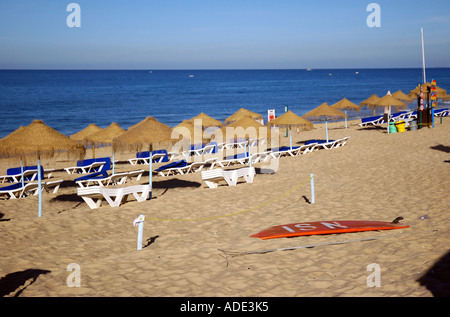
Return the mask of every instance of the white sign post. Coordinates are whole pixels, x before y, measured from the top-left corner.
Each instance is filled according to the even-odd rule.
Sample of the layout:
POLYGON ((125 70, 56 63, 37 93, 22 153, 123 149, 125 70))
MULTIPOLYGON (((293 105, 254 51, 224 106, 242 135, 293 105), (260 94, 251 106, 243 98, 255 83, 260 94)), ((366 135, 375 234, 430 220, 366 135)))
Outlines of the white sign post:
POLYGON ((142 248, 143 230, 145 216, 141 214, 139 217, 134 220, 133 224, 135 227, 138 226, 138 233, 137 246, 137 250, 141 250, 142 248))

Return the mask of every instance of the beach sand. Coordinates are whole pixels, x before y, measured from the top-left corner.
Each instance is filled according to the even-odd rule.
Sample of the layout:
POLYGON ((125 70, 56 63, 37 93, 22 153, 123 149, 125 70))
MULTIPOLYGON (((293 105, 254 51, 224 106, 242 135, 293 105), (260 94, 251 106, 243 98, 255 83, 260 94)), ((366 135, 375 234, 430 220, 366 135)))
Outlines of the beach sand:
MULTIPOLYGON (((153 176, 153 199, 141 203, 131 199, 118 208, 112 208, 104 201, 100 208, 91 210, 76 193, 76 186, 72 180, 80 175, 69 175, 61 169, 75 164, 77 160, 52 158, 43 160, 44 168, 57 168, 52 177, 65 180, 57 194, 43 193, 43 216, 38 218, 38 196, 0 201, 0 286, 1 296, 48 297, 73 296, 105 297, 109 296, 198 297, 426 297, 450 295, 449 263, 450 225, 448 212, 450 205, 450 118, 445 117, 441 125, 438 118, 436 127, 391 134, 386 134, 386 126, 362 128, 357 125, 360 121, 350 121, 347 130, 342 122, 329 123, 329 137, 333 139, 351 136, 345 146, 330 150, 322 150, 295 157, 281 157, 275 173, 261 173, 261 163, 255 166, 258 172, 252 184, 240 182, 234 187, 226 186, 210 189, 202 182, 200 173, 167 177, 153 176), (400 222, 411 226, 405 229, 262 240, 248 236, 268 227, 289 223, 328 220, 368 220, 391 221, 400 216, 405 219, 400 222), (136 251, 137 231, 132 221, 141 214, 145 215, 143 250, 136 251), (249 254, 245 252, 261 251, 364 239, 376 238, 372 240, 249 254), (71 262, 80 268, 80 287, 69 287, 67 282, 76 282, 72 275, 71 262), (314 174, 315 190, 315 203, 311 205, 310 174, 314 174), (379 286, 368 283, 368 278, 375 282, 373 263, 379 267, 379 286)), ((293 134, 294 145, 310 139, 325 138, 324 124, 315 124, 313 130, 293 134)), ((131 166, 126 160, 133 157, 132 153, 116 154, 116 171, 129 171, 149 167, 131 166)), ((0 174, 5 176, 7 167, 19 166, 19 162, 4 158, 0 163, 0 174)), ((111 147, 96 149, 96 157, 110 155, 111 147)), ((287 145, 290 141, 282 134, 281 142, 287 145)), ((145 175, 138 183, 145 183, 149 177, 145 175)))

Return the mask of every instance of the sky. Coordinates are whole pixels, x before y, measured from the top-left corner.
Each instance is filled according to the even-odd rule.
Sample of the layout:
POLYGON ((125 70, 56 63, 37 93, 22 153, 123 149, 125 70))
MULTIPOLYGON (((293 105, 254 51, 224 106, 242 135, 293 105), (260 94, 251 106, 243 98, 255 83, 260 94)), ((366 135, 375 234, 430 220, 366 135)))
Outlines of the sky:
POLYGON ((132 0, 0 0, 0 69, 247 69, 359 68, 422 67, 421 27, 424 32, 426 67, 450 67, 450 0, 423 1, 409 0, 345 0, 333 1, 313 0, 132 0), (79 19, 72 19, 76 11, 66 9, 71 2, 79 5, 79 19), (379 22, 379 27, 369 27, 367 17, 380 13, 373 21, 379 22), (80 21, 80 27, 69 27, 67 20, 70 14, 72 21, 80 21), (379 10, 367 9, 370 3, 378 4, 379 10))

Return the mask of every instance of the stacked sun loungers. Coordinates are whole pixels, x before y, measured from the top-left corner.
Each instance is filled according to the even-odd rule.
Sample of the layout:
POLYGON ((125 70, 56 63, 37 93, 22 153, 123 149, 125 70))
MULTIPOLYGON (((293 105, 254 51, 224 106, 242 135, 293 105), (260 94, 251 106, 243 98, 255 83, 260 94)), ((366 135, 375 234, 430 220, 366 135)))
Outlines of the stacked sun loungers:
POLYGON ((236 186, 238 179, 242 177, 248 183, 253 183, 254 178, 255 174, 255 167, 244 167, 239 169, 229 170, 225 170, 221 168, 217 168, 212 170, 202 171, 201 173, 202 179, 206 184, 210 188, 217 188, 220 182, 224 181, 230 186, 236 186))
POLYGON ((103 199, 105 199, 111 207, 118 207, 127 201, 129 195, 133 195, 135 199, 139 202, 145 201, 148 197, 151 190, 151 185, 134 185, 132 186, 123 187, 115 188, 110 188, 102 186, 94 186, 78 188, 77 191, 77 195, 81 197, 88 205, 91 209, 95 209, 100 207, 103 199))

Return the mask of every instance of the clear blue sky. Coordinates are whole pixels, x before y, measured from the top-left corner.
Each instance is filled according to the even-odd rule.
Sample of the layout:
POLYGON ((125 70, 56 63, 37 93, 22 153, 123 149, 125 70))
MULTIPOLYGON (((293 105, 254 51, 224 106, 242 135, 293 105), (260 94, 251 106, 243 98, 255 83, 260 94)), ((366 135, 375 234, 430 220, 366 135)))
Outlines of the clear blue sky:
POLYGON ((313 68, 411 67, 422 67, 420 28, 424 27, 426 67, 450 67, 450 0, 423 1, 409 0, 341 0, 337 1, 265 0, 80 0, 76 1, 54 0, 0 0, 0 69, 198 69, 313 68), (69 28, 65 22, 69 14, 65 9, 70 2, 78 3, 81 8, 81 28, 69 28), (381 10, 381 27, 369 28, 365 22, 370 12, 366 11, 367 5, 372 2, 379 3, 381 10))

